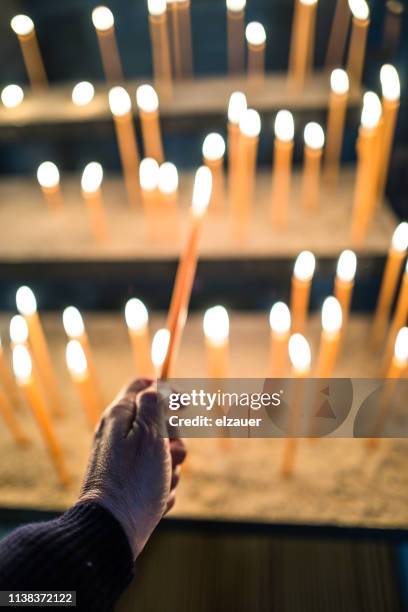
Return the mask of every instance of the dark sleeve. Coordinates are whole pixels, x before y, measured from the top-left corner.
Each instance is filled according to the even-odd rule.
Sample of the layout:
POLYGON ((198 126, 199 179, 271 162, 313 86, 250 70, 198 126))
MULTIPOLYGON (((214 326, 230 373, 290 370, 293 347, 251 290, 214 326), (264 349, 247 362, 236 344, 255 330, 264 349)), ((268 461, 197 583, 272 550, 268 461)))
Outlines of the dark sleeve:
POLYGON ((133 573, 133 562, 131 549, 124 531, 116 519, 106 510, 97 504, 83 503, 75 506, 55 520, 23 526, 12 533, 0 542, 0 590, 71 590, 77 592, 77 609, 91 611, 109 611, 121 593, 131 580, 133 573))

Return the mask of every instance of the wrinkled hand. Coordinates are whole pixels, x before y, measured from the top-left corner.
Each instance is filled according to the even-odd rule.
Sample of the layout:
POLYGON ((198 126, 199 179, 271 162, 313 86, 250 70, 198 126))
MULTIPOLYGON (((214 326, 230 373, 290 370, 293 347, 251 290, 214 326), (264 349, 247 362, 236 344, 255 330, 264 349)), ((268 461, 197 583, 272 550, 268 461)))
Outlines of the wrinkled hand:
POLYGON ((175 489, 179 481, 180 465, 185 459, 186 451, 182 440, 176 437, 168 438, 162 436, 166 428, 162 396, 150 388, 151 380, 136 380, 105 410, 96 432, 90 458, 79 501, 94 501, 106 508, 122 525, 127 535, 135 557, 139 555, 153 531, 165 513, 171 509, 175 502, 175 489))

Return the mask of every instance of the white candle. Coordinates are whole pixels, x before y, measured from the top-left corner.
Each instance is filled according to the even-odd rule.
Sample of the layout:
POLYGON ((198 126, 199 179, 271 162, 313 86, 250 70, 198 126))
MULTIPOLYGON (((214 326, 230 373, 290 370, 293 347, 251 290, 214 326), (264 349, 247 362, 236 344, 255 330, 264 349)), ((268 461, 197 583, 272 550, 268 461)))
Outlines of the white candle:
POLYGON ((271 376, 278 378, 283 377, 287 375, 288 365, 288 344, 291 325, 291 315, 288 306, 282 302, 276 302, 271 309, 269 319, 271 331, 271 376))
POLYGON ((229 338, 229 319, 227 310, 222 306, 216 306, 207 310, 204 315, 203 322, 203 329, 205 338, 207 353, 207 365, 209 377, 214 379, 225 378, 228 372, 228 362, 229 358, 228 354, 229 338))
POLYGON ((15 84, 10 84, 3 88, 1 92, 1 100, 3 104, 6 108, 14 108, 18 106, 23 102, 24 98, 24 93, 23 89, 19 86, 15 84))
POLYGON ((126 303, 125 310, 125 318, 131 342, 136 369, 136 374, 148 377, 152 375, 152 364, 150 356, 150 338, 148 326, 149 317, 147 309, 143 302, 136 298, 132 298, 126 303))

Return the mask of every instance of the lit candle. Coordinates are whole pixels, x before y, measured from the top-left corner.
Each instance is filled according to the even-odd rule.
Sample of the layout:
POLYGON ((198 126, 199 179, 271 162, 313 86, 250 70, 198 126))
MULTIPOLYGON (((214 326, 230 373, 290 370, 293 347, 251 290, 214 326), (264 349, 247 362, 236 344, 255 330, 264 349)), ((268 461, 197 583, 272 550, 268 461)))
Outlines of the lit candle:
POLYGON ((309 303, 311 286, 316 264, 315 257, 310 251, 302 251, 298 256, 295 263, 292 279, 291 296, 291 305, 292 327, 293 331, 298 332, 304 332, 309 303))
POLYGON ((276 302, 271 309, 269 319, 271 331, 271 361, 270 376, 276 378, 280 378, 287 375, 288 367, 288 345, 291 323, 291 317, 289 309, 285 303, 281 302, 276 302))
POLYGON ((229 366, 229 319, 227 311, 223 306, 216 306, 207 310, 204 315, 203 324, 207 356, 207 369, 209 377, 213 379, 219 379, 227 377, 229 366))
POLYGON ((160 207, 159 204, 159 194, 158 190, 159 176, 159 165, 155 159, 150 158, 146 158, 141 161, 139 168, 139 176, 143 206, 145 211, 150 234, 158 237, 161 223, 159 216, 160 207))
POLYGON ((323 130, 320 125, 314 122, 311 122, 306 125, 304 132, 304 140, 305 144, 304 151, 304 162, 302 182, 302 207, 306 210, 312 210, 318 208, 320 199, 321 163, 322 153, 325 139, 323 130))
POLYGON ((307 75, 310 70, 314 53, 314 41, 317 1, 318 0, 296 0, 295 10, 293 23, 289 70, 292 83, 298 88, 303 87, 307 75))
POLYGON ((377 95, 372 92, 367 92, 364 96, 364 100, 358 139, 357 150, 358 162, 356 176, 352 217, 351 236, 353 244, 357 247, 361 247, 364 243, 370 222, 373 214, 378 181, 378 167, 377 158, 379 151, 379 133, 378 129, 382 112, 381 103, 377 95))
POLYGON ((6 392, 8 396, 15 405, 19 405, 19 400, 18 393, 16 385, 5 356, 3 347, 2 342, 0 336, 0 382, 6 392))
POLYGON ((337 184, 343 140, 349 88, 349 81, 347 73, 341 69, 336 69, 332 71, 330 80, 331 88, 327 128, 327 143, 325 151, 325 173, 326 177, 333 185, 337 184))
POLYGON ((193 56, 192 45, 191 22, 191 5, 190 0, 177 0, 178 4, 178 10, 181 38, 181 52, 183 76, 188 79, 193 78, 193 56))
POLYGON ((228 55, 228 69, 231 74, 244 73, 245 56, 244 29, 246 0, 226 0, 227 16, 227 33, 228 55))
POLYGON ((225 150, 225 142, 221 135, 216 133, 209 133, 206 137, 203 143, 202 151, 204 164, 211 170, 213 187, 210 208, 218 209, 223 207, 225 198, 225 191, 224 170, 223 166, 225 150))
POLYGON ((172 77, 171 73, 170 50, 168 31, 167 7, 166 0, 148 0, 149 22, 153 61, 153 73, 156 86, 160 89, 162 94, 168 94, 171 88, 171 83, 172 77))
POLYGON ((19 345, 13 349, 13 368, 16 379, 31 409, 36 420, 48 451, 60 481, 62 485, 67 485, 70 479, 66 467, 62 449, 57 438, 52 424, 38 388, 38 384, 33 375, 31 355, 25 346, 19 345))
POLYGON ((383 18, 384 24, 383 30, 382 53, 389 61, 396 57, 399 49, 401 36, 401 29, 404 19, 405 8, 403 2, 398 0, 387 0, 385 3, 385 17, 383 18))
POLYGON ((100 399, 95 389, 89 372, 87 359, 81 343, 76 340, 70 340, 67 345, 66 350, 66 359, 67 367, 70 373, 72 380, 76 387, 89 424, 92 429, 95 427, 99 420, 103 407, 100 402, 100 399))
POLYGON ((156 373, 156 377, 159 378, 168 350, 170 339, 170 334, 169 330, 163 328, 158 330, 155 334, 153 338, 151 350, 151 359, 156 373))
POLYGON ((149 157, 153 158, 160 163, 164 161, 164 157, 161 133, 159 119, 159 100, 156 91, 149 85, 146 84, 139 86, 136 92, 136 100, 140 113, 141 125, 145 157, 149 157))
POLYGON ((319 353, 316 370, 316 378, 328 378, 332 375, 336 362, 339 350, 342 324, 342 309, 338 300, 334 297, 327 297, 323 304, 322 313, 322 331, 320 341, 319 353))
POLYGON ((191 224, 186 244, 179 261, 166 327, 170 333, 169 345, 161 372, 161 378, 168 378, 173 363, 175 358, 181 336, 187 317, 189 303, 196 270, 198 254, 198 244, 201 233, 202 223, 211 198, 212 186, 212 177, 210 169, 202 165, 197 171, 195 177, 192 200, 192 213, 191 224))
POLYGON ((342 328, 344 329, 349 316, 350 309, 355 277, 357 265, 357 259, 355 253, 350 250, 344 250, 341 254, 338 260, 335 282, 334 295, 341 305, 343 318, 342 328))
POLYGON ((181 44, 180 25, 179 4, 178 0, 167 0, 167 7, 170 13, 170 24, 169 22, 171 52, 174 76, 177 80, 183 78, 183 62, 181 44))
POLYGON ((31 18, 25 15, 20 14, 13 17, 10 24, 12 29, 18 37, 27 74, 32 87, 36 88, 47 87, 48 81, 39 47, 34 24, 31 18))
POLYGON ((139 187, 138 170, 140 161, 137 146, 131 106, 131 100, 129 95, 123 87, 114 87, 109 92, 109 105, 113 116, 116 134, 124 176, 128 199, 131 206, 137 206, 140 191, 139 187))
POLYGON ((404 272, 398 297, 388 336, 387 345, 384 361, 388 365, 389 361, 394 345, 398 330, 404 326, 408 319, 408 260, 404 272))
POLYGON ((50 355, 45 337, 37 309, 37 304, 35 296, 31 289, 25 285, 17 289, 16 298, 17 311, 24 317, 28 326, 30 344, 39 373, 44 384, 45 391, 50 400, 51 409, 56 416, 60 416, 63 412, 61 398, 50 355))
POLYGON ((274 155, 272 177, 272 198, 271 215, 273 223, 279 226, 285 226, 287 223, 290 191, 292 165, 294 141, 294 123, 293 116, 288 110, 282 110, 277 113, 274 126, 275 132, 274 151, 274 155))
POLYGON ((108 82, 123 81, 123 73, 118 49, 116 39, 114 23, 114 17, 110 9, 105 6, 97 6, 92 13, 92 21, 96 31, 97 35, 105 77, 108 82))
POLYGON ((398 73, 394 67, 388 64, 382 67, 380 73, 380 77, 382 89, 383 123, 381 128, 380 141, 379 172, 378 192, 379 202, 383 198, 390 161, 400 101, 400 83, 398 73))
POLYGON ((408 327, 404 327, 399 330, 395 342, 393 358, 387 374, 386 378, 394 379, 402 377, 408 365, 408 327))
POLYGON ((325 67, 328 71, 343 64, 343 60, 349 27, 351 12, 347 0, 337 0, 330 33, 325 63, 325 67))
POLYGON ((240 134, 239 127, 239 123, 242 115, 247 109, 247 102, 245 94, 241 92, 234 92, 230 95, 228 110, 228 145, 229 167, 229 191, 231 192, 235 180, 239 143, 239 138, 240 134))
POLYGON ((9 430, 11 435, 18 446, 24 446, 28 444, 28 439, 15 415, 14 409, 10 402, 8 397, 4 391, 0 388, 0 413, 5 423, 9 430))
POLYGON ((148 326, 148 312, 146 307, 140 299, 132 298, 126 303, 125 310, 125 318, 132 347, 136 371, 137 375, 148 377, 152 376, 152 363, 150 357, 150 338, 148 326))
POLYGON ((80 107, 86 106, 91 103, 94 98, 95 93, 95 89, 91 82, 83 81, 78 83, 73 87, 71 97, 73 104, 80 107))
POLYGON ((158 188, 160 195, 160 197, 165 206, 165 210, 176 211, 178 200, 178 192, 179 178, 177 168, 172 162, 165 162, 159 166, 158 183, 158 188))
POLYGON ((393 235, 382 280, 380 291, 374 318, 372 338, 374 345, 378 346, 383 339, 388 321, 391 308, 394 298, 401 270, 408 247, 408 222, 402 222, 397 227, 393 235))
POLYGON ((19 86, 15 84, 10 84, 2 89, 1 94, 1 100, 4 106, 9 109, 18 107, 23 101, 24 99, 24 93, 23 89, 19 86))
POLYGON ((108 234, 106 217, 102 197, 101 187, 103 179, 103 170, 101 165, 97 162, 90 162, 83 170, 81 181, 81 191, 88 210, 92 234, 98 242, 104 242, 108 234))
POLYGON ((266 33, 263 25, 258 22, 251 22, 246 27, 245 34, 248 47, 248 77, 251 83, 258 83, 263 81, 265 74, 265 59, 266 37, 266 33))
POLYGON ((288 423, 288 435, 284 449, 281 473, 283 477, 288 478, 293 475, 296 451, 297 447, 297 437, 300 423, 301 407, 303 399, 303 379, 307 377, 310 373, 311 361, 311 351, 308 341, 300 334, 296 333, 291 336, 289 342, 289 356, 292 366, 292 375, 297 379, 293 385, 293 396, 291 399, 291 405, 288 423))
POLYGON ((16 345, 20 344, 26 346, 26 348, 29 348, 28 340, 29 338, 29 331, 27 323, 25 319, 22 315, 16 315, 11 318, 9 326, 9 333, 11 346, 12 350, 16 345))
POLYGON ((370 12, 368 4, 365 0, 348 0, 350 9, 352 14, 352 26, 347 63, 347 72, 353 87, 360 87, 364 65, 368 30, 370 21, 370 12))
POLYGON ((58 168, 53 162, 45 161, 38 167, 37 174, 37 179, 45 199, 51 211, 56 212, 60 211, 63 207, 63 202, 60 187, 60 174, 58 168))

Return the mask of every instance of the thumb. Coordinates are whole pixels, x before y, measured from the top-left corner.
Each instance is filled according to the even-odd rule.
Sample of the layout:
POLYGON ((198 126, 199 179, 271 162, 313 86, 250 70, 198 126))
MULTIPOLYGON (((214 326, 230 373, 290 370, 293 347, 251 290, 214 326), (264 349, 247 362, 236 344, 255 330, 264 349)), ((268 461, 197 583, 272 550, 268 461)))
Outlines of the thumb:
POLYGON ((150 431, 155 434, 162 437, 167 437, 167 431, 165 415, 165 401, 162 395, 157 392, 151 387, 138 394, 136 399, 137 409, 137 420, 142 424, 150 431))

